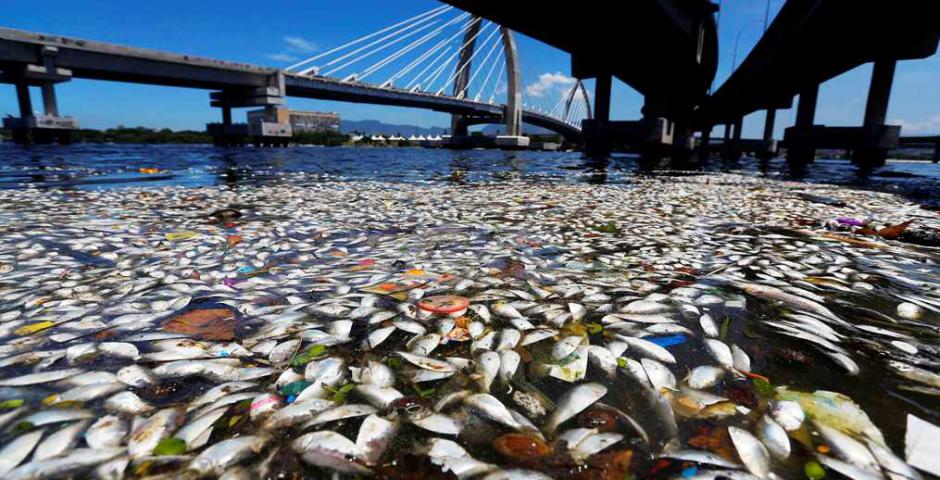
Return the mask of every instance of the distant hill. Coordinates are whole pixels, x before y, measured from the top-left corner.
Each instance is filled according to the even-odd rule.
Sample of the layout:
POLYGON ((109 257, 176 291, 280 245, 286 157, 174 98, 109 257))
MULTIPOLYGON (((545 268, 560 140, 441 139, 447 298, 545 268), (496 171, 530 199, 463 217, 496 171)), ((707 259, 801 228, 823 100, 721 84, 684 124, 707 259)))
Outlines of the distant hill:
MULTIPOLYGON (((412 135, 442 135, 449 130, 447 127, 421 127, 413 125, 397 125, 384 123, 376 120, 341 120, 340 129, 342 133, 360 132, 367 135, 382 134, 399 134, 406 137, 412 135)), ((495 135, 505 132, 505 126, 501 125, 485 125, 482 130, 487 135, 495 135)), ((542 128, 526 124, 524 128, 525 133, 530 134, 550 134, 551 132, 542 128)))
POLYGON ((442 127, 422 127, 411 125, 396 125, 384 123, 376 120, 362 120, 358 121, 350 120, 341 120, 340 129, 342 133, 360 132, 368 135, 381 134, 399 134, 406 137, 412 135, 441 135, 445 133, 446 128, 442 127))

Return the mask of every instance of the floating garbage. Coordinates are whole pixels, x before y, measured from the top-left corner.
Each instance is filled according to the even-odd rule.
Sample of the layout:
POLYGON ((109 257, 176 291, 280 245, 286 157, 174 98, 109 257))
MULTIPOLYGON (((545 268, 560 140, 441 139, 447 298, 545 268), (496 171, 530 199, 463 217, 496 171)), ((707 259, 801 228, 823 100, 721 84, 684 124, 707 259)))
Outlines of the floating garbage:
POLYGON ((913 415, 908 413, 905 440, 905 458, 908 464, 918 469, 936 476, 940 476, 940 428, 913 415))
POLYGON ((582 480, 636 478, 915 478, 938 472, 937 427, 931 424, 940 394, 940 296, 937 251, 905 242, 906 234, 940 228, 937 216, 893 195, 802 184, 796 197, 789 182, 725 173, 684 176, 639 176, 628 185, 485 183, 274 182, 253 188, 165 187, 118 190, 0 190, 0 229, 0 478, 429 478, 434 479, 569 478, 582 480), (903 413, 909 415, 903 455, 897 423, 903 413))

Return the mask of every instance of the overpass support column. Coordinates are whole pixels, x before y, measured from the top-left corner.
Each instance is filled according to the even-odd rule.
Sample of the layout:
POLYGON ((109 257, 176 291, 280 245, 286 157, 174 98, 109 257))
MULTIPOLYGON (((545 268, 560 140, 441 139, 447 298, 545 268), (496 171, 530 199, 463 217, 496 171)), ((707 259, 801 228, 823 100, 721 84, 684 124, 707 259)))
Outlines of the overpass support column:
POLYGON ((795 126, 789 128, 786 135, 787 159, 791 165, 802 166, 814 161, 815 155, 814 125, 818 96, 819 84, 815 84, 803 89, 800 93, 795 126))
POLYGON ((741 142, 743 134, 743 117, 739 117, 734 124, 734 129, 732 142, 731 144, 732 148, 730 154, 730 160, 738 160, 741 154, 741 142))
POLYGON ((594 114, 589 128, 584 131, 585 152, 588 156, 597 157, 604 157, 610 154, 612 147, 612 133, 610 129, 610 115, 612 80, 612 75, 604 73, 597 76, 595 82, 595 91, 594 114))
POLYGON ((731 140, 733 127, 733 123, 725 123, 724 126, 722 138, 722 142, 720 150, 720 154, 721 158, 725 159, 728 157, 729 149, 731 145, 731 140))
POLYGON ((775 128, 776 109, 772 108, 766 111, 765 123, 761 148, 757 153, 757 158, 764 160, 770 159, 775 157, 777 152, 777 144, 773 137, 774 128, 775 128))
POLYGON ((707 162, 710 156, 710 148, 711 136, 713 128, 712 126, 706 126, 701 133, 700 142, 698 149, 699 162, 705 164, 703 163, 707 162))
POLYGON ((29 129, 19 125, 15 121, 25 123, 28 118, 32 116, 33 110, 29 87, 25 80, 20 80, 15 83, 15 87, 20 115, 18 119, 6 118, 3 121, 4 127, 12 131, 14 142, 18 144, 25 144, 29 143, 29 129))
POLYGON ((232 124, 231 106, 227 105, 222 105, 222 125, 229 128, 232 124))
POLYGON ((20 118, 4 118, 3 123, 4 127, 12 130, 15 143, 27 143, 31 141, 38 143, 51 143, 56 140, 61 144, 71 143, 71 133, 79 128, 78 122, 73 118, 60 116, 55 91, 55 83, 68 81, 71 77, 71 70, 57 68, 54 62, 59 50, 55 47, 45 46, 41 48, 42 65, 25 65, 10 68, 6 71, 14 77, 20 114, 20 118), (44 114, 34 114, 29 85, 39 85, 42 93, 44 114))
POLYGON ((741 154, 741 145, 743 122, 743 117, 739 117, 734 123, 726 126, 725 135, 725 142, 723 150, 723 157, 727 160, 735 161, 739 159, 741 154), (729 130, 730 129, 731 133, 729 136, 729 130))
POLYGON ((609 122, 610 118, 610 109, 612 85, 612 75, 599 75, 596 80, 595 89, 594 119, 600 122, 609 122))
POLYGON ((33 111, 30 93, 29 90, 29 86, 23 79, 15 83, 17 98, 21 118, 25 118, 31 115, 33 111))
POLYGON ((853 151, 853 162, 864 167, 874 167, 884 165, 888 149, 898 145, 900 131, 899 127, 886 126, 885 123, 897 60, 890 60, 878 60, 874 64, 865 113, 864 122, 858 145, 853 151))
POLYGON ((282 70, 268 76, 267 86, 243 89, 210 92, 211 106, 222 108, 222 123, 207 123, 207 131, 213 138, 214 144, 218 146, 241 146, 249 139, 257 146, 287 146, 293 134, 290 118, 290 111, 285 105, 285 79, 282 70), (262 107, 248 113, 248 123, 232 124, 231 109, 236 107, 262 107))
POLYGON ((775 126, 776 109, 768 109, 766 112, 765 125, 763 135, 763 140, 768 141, 773 140, 773 133, 775 126))
POLYGON ((688 161, 694 147, 694 133, 690 124, 686 121, 676 121, 672 123, 672 137, 671 158, 673 162, 683 163, 688 161))

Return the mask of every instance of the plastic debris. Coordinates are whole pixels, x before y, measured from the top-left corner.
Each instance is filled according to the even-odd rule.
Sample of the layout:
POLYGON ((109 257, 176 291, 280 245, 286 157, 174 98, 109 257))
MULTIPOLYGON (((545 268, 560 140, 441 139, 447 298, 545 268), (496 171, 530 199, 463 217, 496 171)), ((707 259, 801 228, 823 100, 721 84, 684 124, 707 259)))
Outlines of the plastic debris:
POLYGON ((176 232, 172 232, 165 234, 165 238, 169 241, 182 241, 191 240, 196 238, 200 235, 198 232, 188 231, 178 231, 176 232))
POLYGON ((936 476, 940 476, 940 428, 913 415, 907 414, 907 428, 905 436, 905 449, 906 461, 912 466, 936 476))

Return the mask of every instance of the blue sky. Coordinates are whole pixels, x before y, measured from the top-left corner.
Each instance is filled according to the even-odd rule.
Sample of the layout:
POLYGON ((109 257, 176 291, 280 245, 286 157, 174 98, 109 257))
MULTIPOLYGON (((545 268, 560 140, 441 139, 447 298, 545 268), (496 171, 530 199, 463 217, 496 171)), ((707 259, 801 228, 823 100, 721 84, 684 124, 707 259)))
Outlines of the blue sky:
MULTIPOLYGON (((44 0, 40 9, 34 0, 0 0, 0 25, 215 58, 282 67, 291 64, 290 58, 304 58, 441 5, 434 0, 356 0, 349 3, 319 0, 303 2, 265 2, 234 0, 164 0, 157 2, 102 0, 44 0)), ((120 124, 181 129, 202 129, 206 122, 219 120, 219 112, 209 106, 208 91, 81 80, 76 80, 59 86, 60 112, 77 117, 84 127, 103 128, 120 124)), ((940 133, 940 55, 924 60, 899 63, 888 117, 892 122, 904 124, 906 133, 940 133)), ((761 35, 766 3, 762 0, 723 0, 720 36, 720 64, 716 85, 729 76, 737 44, 737 63, 742 61, 761 35)), ((871 67, 867 64, 821 86, 817 123, 832 125, 856 125, 861 124, 871 67)), ((446 115, 429 111, 298 99, 289 99, 292 108, 338 111, 346 120, 374 119, 390 123, 443 126, 450 123, 446 115)), ((541 85, 552 87, 571 71, 568 55, 523 36, 519 40, 524 84, 535 86, 546 73, 541 85)), ((643 98, 619 81, 614 86, 613 118, 637 119, 643 98)), ((13 86, 0 85, 0 115, 17 112, 13 86)), ((757 136, 762 129, 763 113, 758 112, 745 119, 745 136, 757 136)), ((793 120, 794 111, 787 110, 778 115, 778 137, 793 120)), ((551 106, 562 88, 551 88, 543 101, 551 106)), ((771 18, 782 5, 784 0, 771 0, 771 18)), ((39 93, 34 91, 34 103, 39 109, 39 93)))

